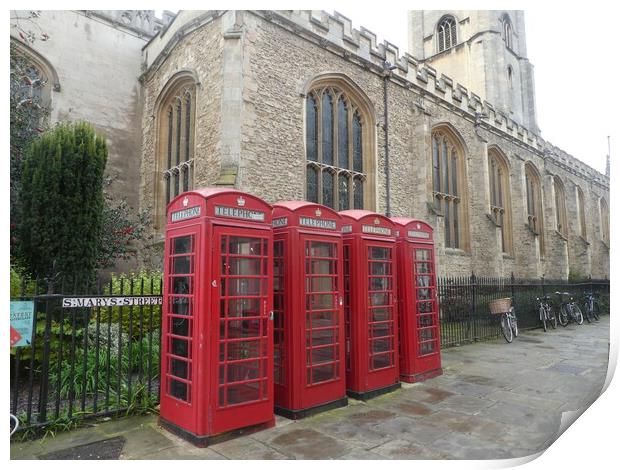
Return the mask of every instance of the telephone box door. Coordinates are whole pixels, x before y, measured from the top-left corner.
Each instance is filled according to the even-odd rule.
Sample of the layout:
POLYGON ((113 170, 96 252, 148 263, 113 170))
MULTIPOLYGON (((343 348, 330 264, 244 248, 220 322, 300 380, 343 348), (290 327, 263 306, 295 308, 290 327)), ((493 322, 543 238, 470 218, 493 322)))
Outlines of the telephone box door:
POLYGON ((397 347, 396 316, 394 298, 395 285, 394 280, 394 244, 371 241, 366 243, 368 288, 368 318, 367 329, 367 348, 361 348, 367 350, 368 373, 366 386, 371 389, 383 386, 397 381, 398 371, 397 356, 396 351, 397 347))
POLYGON ((195 379, 195 365, 197 350, 193 335, 199 320, 196 315, 196 307, 199 303, 199 294, 196 286, 199 279, 196 265, 201 256, 201 225, 197 224, 169 232, 164 248, 168 254, 168 262, 164 269, 164 297, 168 303, 163 307, 162 342, 162 356, 161 413, 166 416, 175 415, 178 425, 195 432, 197 431, 196 406, 202 406, 198 398, 200 391, 195 379))
POLYGON ((440 367, 440 343, 438 309, 436 293, 436 282, 435 263, 432 245, 418 244, 411 244, 412 258, 414 266, 413 287, 415 292, 417 336, 414 366, 414 370, 423 372, 435 370, 440 367))
POLYGON ((273 392, 271 387, 273 370, 273 327, 271 319, 272 259, 269 254, 273 236, 267 231, 226 227, 214 227, 213 240, 214 253, 211 284, 213 304, 213 336, 217 339, 213 342, 212 357, 219 359, 213 362, 215 382, 213 397, 217 400, 214 416, 214 428, 218 433, 248 425, 248 420, 258 423, 265 422, 273 416, 273 392))
POLYGON ((327 401, 324 397, 332 397, 345 392, 341 377, 344 372, 341 368, 341 359, 344 353, 343 334, 340 274, 342 268, 340 258, 341 240, 305 235, 300 238, 303 245, 303 262, 302 267, 305 279, 305 304, 303 345, 305 361, 305 371, 302 375, 303 382, 307 388, 307 393, 303 397, 303 408, 327 401))

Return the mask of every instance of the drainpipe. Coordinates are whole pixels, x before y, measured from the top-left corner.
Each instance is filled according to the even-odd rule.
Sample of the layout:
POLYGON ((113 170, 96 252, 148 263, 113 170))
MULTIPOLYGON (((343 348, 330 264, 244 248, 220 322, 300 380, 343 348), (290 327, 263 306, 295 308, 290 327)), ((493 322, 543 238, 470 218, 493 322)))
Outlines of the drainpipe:
POLYGON ((390 192, 390 174, 389 153, 388 120, 389 116, 388 111, 388 82, 392 74, 392 70, 396 69, 396 65, 392 65, 387 60, 383 62, 384 73, 383 71, 384 85, 384 142, 385 164, 386 188, 386 216, 391 217, 390 192))

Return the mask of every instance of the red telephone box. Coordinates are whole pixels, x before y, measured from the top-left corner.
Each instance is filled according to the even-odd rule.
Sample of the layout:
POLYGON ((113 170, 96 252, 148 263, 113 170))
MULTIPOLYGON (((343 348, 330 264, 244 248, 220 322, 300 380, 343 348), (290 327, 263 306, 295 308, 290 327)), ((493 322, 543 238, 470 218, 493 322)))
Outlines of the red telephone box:
POLYGON ((357 399, 367 399, 400 387, 398 355, 398 332, 396 302, 396 276, 394 224, 386 217, 373 212, 362 210, 349 210, 338 212, 342 217, 343 246, 345 290, 346 371, 347 383, 347 395, 357 399))
POLYGON ((329 207, 303 201, 288 201, 274 204, 272 224, 274 232, 274 321, 275 409, 277 413, 295 420, 325 410, 347 405, 344 355, 344 338, 341 217, 329 207))
POLYGON ((270 320, 273 264, 272 247, 271 206, 254 196, 230 189, 206 188, 181 194, 168 204, 165 245, 161 359, 161 381, 160 424, 199 446, 215 442, 215 437, 233 430, 249 430, 273 425, 273 326, 270 320))
POLYGON ((400 360, 400 380, 411 383, 422 381, 442 374, 440 351, 440 343, 438 305, 436 293, 436 277, 434 251, 433 230, 431 226, 423 221, 406 218, 395 217, 391 219, 399 232, 397 238, 398 271, 400 360))

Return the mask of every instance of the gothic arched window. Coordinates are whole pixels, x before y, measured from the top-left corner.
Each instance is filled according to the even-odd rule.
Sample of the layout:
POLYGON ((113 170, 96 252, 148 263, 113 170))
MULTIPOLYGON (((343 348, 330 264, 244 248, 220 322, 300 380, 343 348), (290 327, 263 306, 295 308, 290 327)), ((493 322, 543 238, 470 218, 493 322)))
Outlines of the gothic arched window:
POLYGON ((445 247, 450 248, 465 248, 467 244, 467 224, 465 218, 463 198, 465 180, 463 162, 463 151, 456 139, 446 131, 438 130, 432 133, 432 190, 434 210, 444 216, 445 226, 445 247))
POLYGON ((565 195, 565 191, 564 186, 560 178, 556 176, 554 179, 555 207, 556 211, 556 223, 557 229, 560 234, 566 238, 568 237, 568 231, 566 210, 565 195))
POLYGON ((609 245, 610 240, 609 221, 609 208, 607 203, 605 199, 601 197, 600 200, 600 206, 601 228, 601 235, 603 242, 609 245))
POLYGON ((504 157, 497 151, 493 149, 489 151, 489 179, 491 215, 494 221, 501 229, 502 251, 508 253, 512 253, 511 217, 510 200, 509 172, 508 165, 504 157))
POLYGON ((370 117, 363 110, 353 92, 333 83, 314 86, 306 96, 306 199, 339 210, 370 208, 374 197, 369 179, 369 173, 371 150, 368 121, 370 117))
POLYGON ((193 188, 195 107, 196 86, 194 80, 187 77, 183 77, 166 86, 167 90, 159 107, 158 117, 159 127, 158 135, 159 139, 158 166, 160 170, 160 192, 159 203, 163 210, 159 213, 165 213, 167 204, 178 195, 193 188))
POLYGON ((506 13, 502 18, 502 37, 505 42, 507 47, 512 50, 513 46, 513 30, 511 21, 508 15, 506 13))
POLYGON ((441 52, 450 48, 456 45, 457 41, 457 26, 455 18, 451 16, 443 17, 438 24, 437 31, 437 38, 438 52, 441 52))
POLYGON ((577 203, 579 226, 579 232, 581 237, 585 240, 587 239, 586 223, 585 208, 585 200, 583 192, 580 187, 577 187, 577 203))
POLYGON ((542 214, 542 199, 540 178, 538 170, 529 162, 525 164, 526 205, 527 211, 527 224, 535 234, 539 236, 540 254, 544 255, 544 236, 542 214))
POLYGON ((56 71, 50 63, 40 54, 24 44, 11 39, 10 50, 11 67, 10 86, 10 97, 16 108, 23 109, 27 107, 33 111, 22 115, 32 121, 25 127, 32 128, 41 127, 52 105, 52 90, 59 91, 60 85, 56 71))

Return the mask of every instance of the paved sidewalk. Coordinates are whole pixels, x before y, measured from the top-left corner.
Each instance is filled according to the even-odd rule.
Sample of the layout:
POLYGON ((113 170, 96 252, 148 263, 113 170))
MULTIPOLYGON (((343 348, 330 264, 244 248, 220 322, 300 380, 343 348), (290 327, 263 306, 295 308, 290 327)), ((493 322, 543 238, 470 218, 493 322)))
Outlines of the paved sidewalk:
POLYGON ((557 438, 562 412, 587 408, 599 395, 607 372, 609 337, 609 316, 604 316, 600 322, 578 326, 573 325, 544 333, 541 329, 523 333, 510 345, 501 340, 452 348, 443 352, 444 375, 419 384, 407 385, 396 391, 365 402, 350 400, 349 406, 298 421, 278 417, 276 427, 200 449, 157 427, 157 416, 142 416, 113 420, 41 440, 11 445, 11 459, 39 458, 48 453, 121 435, 126 439, 121 459, 490 459, 523 457, 543 450, 557 438))

